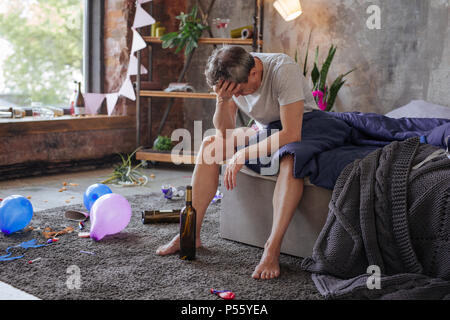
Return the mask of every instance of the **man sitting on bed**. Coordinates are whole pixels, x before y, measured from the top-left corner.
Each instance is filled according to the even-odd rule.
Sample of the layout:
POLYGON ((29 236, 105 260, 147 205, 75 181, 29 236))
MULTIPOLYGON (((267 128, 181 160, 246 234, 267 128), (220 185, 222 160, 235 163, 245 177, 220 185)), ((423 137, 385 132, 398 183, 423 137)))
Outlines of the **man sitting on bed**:
MULTIPOLYGON (((301 140, 303 114, 317 108, 310 89, 297 63, 286 54, 249 53, 237 46, 229 46, 215 50, 209 58, 205 72, 207 81, 217 94, 217 102, 213 122, 216 129, 216 135, 207 137, 202 143, 196 162, 192 180, 193 194, 193 205, 197 212, 197 246, 201 246, 200 232, 204 215, 218 188, 220 162, 205 161, 210 154, 220 153, 222 160, 229 159, 223 177, 223 184, 230 191, 236 186, 236 175, 247 160, 254 159, 253 155, 262 154, 271 154, 283 146, 301 140), (259 127, 265 126, 274 121, 281 120, 282 130, 255 144, 248 146, 249 137, 257 133, 251 128, 236 128, 236 117, 238 108, 256 121, 259 127), (232 146, 232 152, 225 150, 227 146, 232 146)), ((273 224, 271 233, 265 245, 264 252, 252 275, 256 279, 273 279, 280 275, 279 257, 282 240, 303 193, 303 179, 293 177, 294 155, 284 155, 280 160, 278 175, 273 197, 273 224)), ((176 235, 169 243, 158 248, 156 254, 163 255, 173 254, 179 250, 179 235, 176 235)))

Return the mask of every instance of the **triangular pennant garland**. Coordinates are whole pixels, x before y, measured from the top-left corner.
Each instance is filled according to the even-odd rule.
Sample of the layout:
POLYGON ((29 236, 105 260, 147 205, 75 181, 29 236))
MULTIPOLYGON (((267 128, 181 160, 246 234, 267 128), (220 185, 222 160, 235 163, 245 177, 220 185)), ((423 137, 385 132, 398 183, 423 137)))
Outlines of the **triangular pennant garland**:
POLYGON ((88 93, 84 95, 84 96, 86 111, 87 114, 93 115, 97 114, 98 110, 100 107, 105 98, 105 94, 92 93, 88 93))
MULTIPOLYGON (((128 70, 128 75, 137 75, 138 67, 138 59, 133 55, 135 54, 131 54, 130 59, 128 70)), ((142 65, 141 66, 141 74, 147 74, 148 72, 146 68, 142 65)))
POLYGON ((142 7, 140 3, 137 3, 136 8, 136 12, 134 21, 133 28, 139 28, 141 27, 150 25, 155 23, 155 22, 154 18, 147 13, 142 7))
POLYGON ((124 96, 131 100, 135 101, 136 99, 135 92, 131 81, 129 77, 127 77, 127 78, 123 84, 119 92, 119 95, 124 96))
POLYGON ((113 93, 111 94, 106 94, 107 106, 108 115, 110 116, 113 112, 115 108, 119 95, 118 93, 113 93))
MULTIPOLYGON (((86 114, 96 114, 105 98, 106 97, 108 115, 110 115, 114 112, 119 96, 123 96, 134 101, 136 100, 136 96, 133 85, 130 78, 131 75, 136 75, 138 70, 138 63, 137 59, 134 55, 134 53, 147 47, 147 43, 145 41, 136 29, 154 24, 155 22, 154 18, 143 9, 141 5, 152 0, 137 0, 136 7, 136 12, 132 28, 133 36, 132 45, 129 64, 126 78, 121 87, 120 91, 117 93, 102 94, 104 93, 85 93, 86 114)), ((140 67, 141 74, 145 74, 149 72, 142 64, 140 67)))
POLYGON ((132 45, 131 54, 145 48, 147 45, 143 38, 140 35, 134 28, 132 28, 133 34, 133 38, 132 45))

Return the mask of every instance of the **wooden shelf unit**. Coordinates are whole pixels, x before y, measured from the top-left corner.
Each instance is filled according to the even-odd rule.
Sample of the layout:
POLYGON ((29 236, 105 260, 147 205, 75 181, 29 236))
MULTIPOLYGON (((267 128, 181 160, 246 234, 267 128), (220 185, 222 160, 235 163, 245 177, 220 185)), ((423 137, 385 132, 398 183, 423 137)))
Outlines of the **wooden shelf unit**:
MULTIPOLYGON (((218 45, 222 44, 241 45, 247 45, 252 46, 253 44, 253 39, 230 38, 208 38, 204 37, 206 38, 199 38, 198 40, 198 44, 205 44, 218 45)), ((148 43, 162 43, 162 41, 159 37, 143 36, 142 38, 148 43)), ((257 40, 256 42, 257 44, 262 46, 263 44, 263 40, 257 40)))
POLYGON ((140 96, 143 97, 151 97, 172 98, 184 98, 205 99, 216 99, 216 94, 214 93, 208 93, 186 92, 173 92, 157 91, 145 90, 141 90, 140 92, 140 96))
POLYGON ((197 155, 196 153, 177 155, 173 155, 169 152, 162 152, 151 149, 142 149, 136 153, 136 159, 141 160, 160 162, 166 162, 186 164, 195 164, 195 160, 197 155))
MULTIPOLYGON (((216 99, 216 95, 212 93, 170 92, 146 90, 141 90, 141 68, 137 67, 138 71, 136 79, 136 87, 137 91, 136 98, 136 139, 137 147, 140 147, 140 119, 141 97, 169 98, 170 100, 160 124, 157 135, 161 132, 172 105, 175 98, 202 99, 216 99)), ((223 44, 252 46, 253 52, 262 52, 263 40, 262 41, 263 19, 263 0, 254 0, 254 7, 255 11, 253 17, 253 36, 251 39, 229 38, 222 38, 202 37, 198 39, 198 44, 203 45, 221 45, 223 44)), ((152 149, 143 149, 136 153, 136 160, 146 160, 158 162, 173 162, 171 154, 166 152, 159 152, 152 149)), ((196 153, 191 155, 185 155, 181 156, 181 163, 190 164, 195 164, 196 153)), ((143 36, 144 41, 150 45, 156 44, 160 45, 162 41, 159 37, 143 36)), ((189 64, 191 56, 185 61, 185 66, 179 78, 178 83, 183 78, 189 64)), ((149 114, 150 140, 152 140, 151 133, 151 99, 149 99, 149 114)), ((141 52, 137 51, 138 66, 141 66, 141 52)), ((148 75, 150 82, 152 79, 152 68, 150 66, 148 75)), ((153 2, 150 3, 150 14, 153 14, 153 2)), ((150 51, 150 65, 152 64, 152 54, 150 51)))

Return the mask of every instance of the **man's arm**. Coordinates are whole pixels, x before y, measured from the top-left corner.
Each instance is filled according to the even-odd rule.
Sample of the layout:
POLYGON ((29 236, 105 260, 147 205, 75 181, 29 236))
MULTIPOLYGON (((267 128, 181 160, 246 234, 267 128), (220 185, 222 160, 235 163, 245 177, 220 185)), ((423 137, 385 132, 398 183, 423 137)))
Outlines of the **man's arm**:
POLYGON ((217 94, 217 100, 215 112, 213 118, 213 123, 215 127, 223 137, 226 137, 226 129, 234 129, 236 125, 237 106, 236 105, 232 98, 233 94, 238 91, 240 85, 226 81, 220 81, 214 88, 214 90, 217 94))
POLYGON ((268 156, 275 152, 283 146, 290 143, 300 141, 301 139, 301 135, 304 107, 304 101, 302 100, 280 107, 280 116, 283 129, 256 144, 252 145, 240 150, 243 154, 240 160, 248 160, 257 158, 261 155, 266 155, 268 156))
POLYGON ((301 141, 301 135, 304 107, 304 101, 302 100, 286 105, 280 107, 280 116, 283 129, 256 144, 248 146, 236 152, 232 159, 228 164, 224 174, 223 181, 227 190, 232 190, 236 185, 236 177, 237 173, 245 163, 245 161, 257 158, 263 156, 269 156, 283 146, 289 143, 301 141))
POLYGON ((227 129, 234 129, 236 124, 237 106, 232 99, 225 100, 219 97, 217 99, 215 112, 213 118, 213 122, 214 126, 219 132, 224 138, 227 129))
POLYGON ((283 128, 282 130, 259 143, 246 149, 245 159, 249 160, 254 158, 258 158, 257 151, 264 156, 272 154, 284 145, 301 140, 301 134, 304 108, 304 104, 306 92, 303 92, 304 89, 302 85, 303 81, 306 81, 298 65, 294 63, 286 63, 278 68, 274 76, 274 81, 273 85, 278 95, 277 99, 280 106, 280 118, 283 128))

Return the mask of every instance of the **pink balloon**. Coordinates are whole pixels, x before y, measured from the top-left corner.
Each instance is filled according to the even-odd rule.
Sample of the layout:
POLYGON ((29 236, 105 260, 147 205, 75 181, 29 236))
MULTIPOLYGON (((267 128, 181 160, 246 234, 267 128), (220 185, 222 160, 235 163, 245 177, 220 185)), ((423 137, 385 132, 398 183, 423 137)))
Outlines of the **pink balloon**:
POLYGON ((124 229, 130 222, 132 211, 130 204, 124 197, 118 194, 110 193, 102 196, 95 201, 90 212, 91 224, 90 237, 96 241, 101 240, 104 236, 118 233, 124 229))

